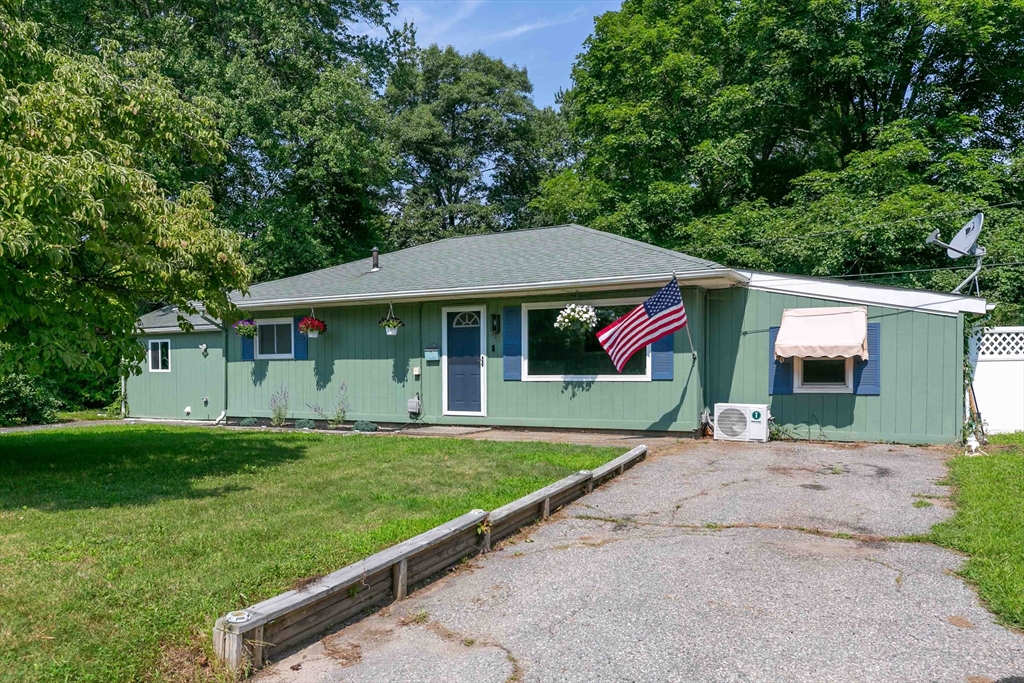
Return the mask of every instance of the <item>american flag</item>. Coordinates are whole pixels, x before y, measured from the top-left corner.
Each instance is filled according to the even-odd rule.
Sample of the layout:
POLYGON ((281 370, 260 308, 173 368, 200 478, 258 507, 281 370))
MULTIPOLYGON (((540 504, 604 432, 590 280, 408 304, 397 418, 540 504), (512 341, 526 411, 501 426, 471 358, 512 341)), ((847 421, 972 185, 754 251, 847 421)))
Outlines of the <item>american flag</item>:
POLYGON ((601 345, 610 356, 616 368, 620 372, 635 352, 684 327, 687 323, 687 318, 676 277, 671 282, 657 292, 628 314, 616 320, 598 332, 597 337, 601 345))

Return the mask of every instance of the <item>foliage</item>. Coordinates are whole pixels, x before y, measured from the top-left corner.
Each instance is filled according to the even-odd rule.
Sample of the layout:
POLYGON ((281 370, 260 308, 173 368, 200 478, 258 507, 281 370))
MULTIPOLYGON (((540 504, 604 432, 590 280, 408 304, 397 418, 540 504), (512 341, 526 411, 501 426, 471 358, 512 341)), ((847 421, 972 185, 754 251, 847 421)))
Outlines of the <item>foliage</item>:
POLYGON ((271 424, 275 427, 280 427, 284 426, 288 415, 289 399, 289 391, 283 387, 276 392, 272 394, 269 402, 269 406, 271 411, 271 424))
POLYGON ((311 411, 327 422, 330 429, 339 429, 343 424, 348 410, 347 389, 347 382, 342 381, 339 385, 337 398, 334 405, 329 413, 319 405, 313 405, 307 404, 311 411))
POLYGON ((311 430, 316 429, 316 425, 314 421, 310 419, 300 419, 295 421, 295 429, 309 429, 311 430))
POLYGON ((232 327, 238 337, 253 339, 258 335, 258 327, 256 323, 253 319, 243 319, 235 322, 232 327))
POLYGON ((476 508, 493 509, 581 469, 591 469, 615 457, 620 451, 559 444, 482 442, 448 439, 353 436, 342 439, 314 432, 270 432, 118 425, 0 435, 0 535, 4 540, 4 562, 0 562, 0 608, 5 636, 0 653, 0 679, 32 682, 181 680, 165 666, 212 658, 210 635, 215 617, 286 591, 302 578, 329 573, 476 508))
POLYGON ((401 164, 391 208, 394 218, 388 232, 392 244, 403 247, 448 237, 530 225, 533 220, 527 205, 538 191, 539 181, 566 159, 565 130, 561 119, 551 109, 537 110, 531 99, 532 86, 525 71, 478 52, 466 55, 436 45, 417 51, 400 61, 389 81, 384 99, 392 118, 390 128, 401 164))
POLYGON ((929 541, 970 554, 961 571, 962 576, 977 586, 979 595, 1004 624, 1017 628, 1024 628, 1024 498, 1020 494, 1024 486, 1024 434, 991 436, 991 444, 985 448, 992 455, 975 457, 961 456, 950 461, 950 476, 956 488, 956 516, 934 527, 929 541))
MULTIPOLYGON (((574 87, 565 95, 563 108, 578 147, 578 164, 545 182, 542 195, 531 204, 550 223, 574 221, 736 265, 815 275, 839 275, 951 265, 938 249, 923 247, 924 239, 935 226, 947 237, 980 207, 1024 200, 1017 150, 1024 141, 1024 91, 1017 86, 1024 64, 1024 15, 1013 1, 876 3, 751 0, 731 4, 692 0, 661 2, 626 0, 620 11, 601 15, 573 70, 574 87)), ((983 238, 993 262, 1022 260, 1019 236, 1024 223, 1017 208, 987 211, 991 231, 983 238)), ((1005 304, 1001 316, 1019 317, 1024 280, 1019 268, 989 270, 981 284, 1005 304)), ((899 284, 951 288, 966 273, 941 272, 900 277, 899 284)))
POLYGON ((44 424, 56 422, 61 405, 48 384, 42 379, 23 374, 12 374, 0 378, 0 425, 27 424, 44 424))
POLYGON ((379 320, 379 327, 383 329, 396 329, 404 326, 404 322, 400 319, 390 314, 389 315, 379 320))
POLYGON ((249 417, 242 419, 238 424, 243 427, 251 427, 258 426, 258 422, 257 418, 253 417, 249 417))
POLYGON ((598 316, 593 306, 572 303, 568 305, 559 312, 554 323, 556 329, 569 332, 585 333, 594 329, 598 323, 598 316))
POLYGON ((359 420, 354 423, 352 429, 357 432, 375 432, 379 430, 378 425, 372 422, 363 420, 359 420))
POLYGON ((172 197, 143 168, 158 166, 162 160, 189 158, 199 163, 220 157, 223 146, 201 101, 183 101, 171 83, 157 72, 160 55, 135 53, 106 42, 91 55, 73 56, 41 49, 35 38, 37 26, 16 19, 5 0, 0 11, 0 196, 0 371, 37 373, 56 368, 102 373, 122 360, 141 361, 145 352, 132 335, 140 301, 165 301, 190 314, 199 299, 213 316, 231 309, 225 291, 246 286, 247 272, 239 256, 237 236, 215 226, 210 194, 203 185, 182 183, 172 197))
POLYGON ((43 27, 43 44, 77 53, 92 53, 106 40, 118 40, 127 50, 161 51, 160 69, 188 98, 201 95, 211 100, 220 135, 229 143, 225 159, 212 163, 187 156, 164 160, 152 169, 160 184, 172 188, 196 179, 213 185, 219 217, 245 238, 244 253, 259 280, 290 275, 334 264, 365 252, 371 245, 379 210, 379 195, 390 181, 393 157, 385 133, 387 119, 374 91, 383 85, 390 62, 411 41, 411 32, 386 30, 383 38, 369 38, 370 32, 380 31, 395 8, 393 0, 307 0, 285 3, 262 1, 212 4, 203 0, 149 0, 142 4, 129 0, 26 0, 25 11, 43 27))

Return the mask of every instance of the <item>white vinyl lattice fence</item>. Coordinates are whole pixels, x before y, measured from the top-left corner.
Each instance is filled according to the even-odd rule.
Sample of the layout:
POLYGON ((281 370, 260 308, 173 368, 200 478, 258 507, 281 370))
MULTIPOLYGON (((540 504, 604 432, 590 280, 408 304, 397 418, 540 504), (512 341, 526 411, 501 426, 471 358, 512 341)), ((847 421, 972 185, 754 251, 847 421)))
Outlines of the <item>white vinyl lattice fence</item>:
POLYGON ((990 433, 1002 433, 1024 430, 1024 327, 997 327, 985 329, 977 339, 973 385, 981 417, 990 433))

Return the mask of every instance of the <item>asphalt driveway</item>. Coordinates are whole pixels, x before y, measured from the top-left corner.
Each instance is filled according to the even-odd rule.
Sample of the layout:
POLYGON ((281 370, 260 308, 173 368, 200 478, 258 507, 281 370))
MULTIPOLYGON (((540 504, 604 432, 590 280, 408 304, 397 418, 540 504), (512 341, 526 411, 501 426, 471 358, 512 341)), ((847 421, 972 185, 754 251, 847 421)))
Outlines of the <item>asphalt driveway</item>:
POLYGON ((678 449, 647 461, 490 554, 421 591, 274 664, 257 677, 262 681, 439 681, 472 683, 518 681, 949 681, 972 683, 1015 680, 1024 674, 1024 637, 997 625, 969 587, 953 575, 963 559, 955 553, 928 545, 885 540, 890 537, 923 532, 952 513, 945 499, 943 451, 901 447, 679 442, 678 449))

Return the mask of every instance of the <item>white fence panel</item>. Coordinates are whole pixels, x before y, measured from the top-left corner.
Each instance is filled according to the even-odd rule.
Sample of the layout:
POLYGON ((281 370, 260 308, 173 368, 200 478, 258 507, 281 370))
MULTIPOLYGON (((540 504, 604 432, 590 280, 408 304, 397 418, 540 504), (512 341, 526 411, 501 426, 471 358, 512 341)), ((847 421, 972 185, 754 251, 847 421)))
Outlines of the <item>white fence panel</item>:
POLYGON ((973 384, 979 411, 989 433, 1004 433, 1024 430, 1024 327, 995 327, 985 329, 973 343, 974 380, 973 384))

